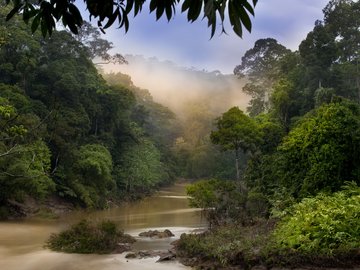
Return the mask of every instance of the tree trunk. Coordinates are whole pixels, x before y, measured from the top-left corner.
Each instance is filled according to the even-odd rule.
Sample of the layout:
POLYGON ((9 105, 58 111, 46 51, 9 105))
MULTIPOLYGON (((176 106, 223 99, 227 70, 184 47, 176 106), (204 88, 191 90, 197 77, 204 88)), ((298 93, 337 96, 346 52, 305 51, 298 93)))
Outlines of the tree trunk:
POLYGON ((358 92, 358 101, 360 104, 360 81, 359 66, 359 58, 358 56, 356 63, 356 85, 358 92))
POLYGON ((235 158, 236 174, 236 179, 239 183, 240 181, 240 176, 239 161, 239 149, 237 149, 239 148, 235 149, 235 153, 236 159, 235 158))
POLYGON ((236 150, 235 148, 236 161, 235 159, 236 173, 236 178, 239 188, 241 194, 246 194, 247 192, 247 188, 245 184, 245 183, 242 178, 243 178, 240 171, 239 161, 240 159, 240 150, 238 147, 236 150))
POLYGON ((94 135, 97 136, 98 130, 98 119, 96 116, 95 123, 95 128, 94 135))

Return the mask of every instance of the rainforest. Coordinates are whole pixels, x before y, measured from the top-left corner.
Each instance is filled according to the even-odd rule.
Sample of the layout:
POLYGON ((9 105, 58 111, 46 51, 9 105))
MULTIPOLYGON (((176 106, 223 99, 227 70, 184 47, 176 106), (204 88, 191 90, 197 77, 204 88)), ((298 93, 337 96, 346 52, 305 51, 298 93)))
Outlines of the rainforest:
MULTIPOLYGON (((36 31, 21 12, 4 3, 0 5, 0 268, 5 270, 60 269, 280 269, 354 269, 360 266, 360 1, 332 0, 323 9, 323 18, 318 20, 295 49, 289 49, 273 37, 259 38, 238 59, 232 74, 184 67, 172 62, 139 55, 114 53, 114 43, 107 40, 102 28, 84 20, 76 31, 60 27, 56 30, 43 25, 36 31)), ((248 31, 248 20, 240 21, 248 31)), ((233 30, 240 35, 241 25, 233 30)))

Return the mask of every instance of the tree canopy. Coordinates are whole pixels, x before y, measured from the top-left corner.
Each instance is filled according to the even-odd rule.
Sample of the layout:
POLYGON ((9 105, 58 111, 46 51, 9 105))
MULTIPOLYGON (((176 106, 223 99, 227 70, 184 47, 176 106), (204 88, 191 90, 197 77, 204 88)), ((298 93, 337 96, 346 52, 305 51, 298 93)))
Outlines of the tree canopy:
MULTIPOLYGON (((74 33, 78 33, 78 29, 83 23, 83 19, 75 0, 54 0, 50 1, 42 0, 37 1, 25 0, 5 0, 6 5, 12 2, 13 6, 12 10, 7 15, 7 20, 17 13, 21 13, 25 22, 28 23, 31 21, 31 28, 33 32, 40 26, 43 36, 51 35, 56 26, 56 22, 60 21, 64 26, 69 28, 74 33)), ((244 27, 250 32, 252 25, 250 15, 254 16, 254 8, 258 0, 246 0, 242 1, 232 0, 203 0, 199 1, 183 0, 181 7, 181 12, 186 12, 188 21, 193 22, 200 18, 200 13, 208 22, 208 27, 211 27, 211 37, 215 34, 219 18, 223 33, 225 32, 224 23, 225 17, 228 16, 233 30, 238 36, 242 37, 244 27)), ((133 11, 134 18, 141 12, 146 0, 123 0, 119 1, 105 0, 84 0, 85 4, 90 16, 97 19, 97 23, 102 31, 112 25, 117 21, 119 28, 124 28, 127 32, 129 28, 129 15, 133 11)), ((155 12, 157 21, 165 14, 168 21, 175 16, 177 6, 181 0, 171 0, 167 1, 155 0, 148 0, 150 12, 155 12)))
POLYGON ((254 150, 255 146, 260 140, 261 134, 254 120, 249 117, 242 112, 238 107, 233 107, 226 112, 219 118, 218 118, 216 123, 217 127, 217 131, 212 131, 210 135, 211 141, 215 144, 219 145, 225 150, 235 150, 236 160, 237 179, 240 179, 239 165, 240 151, 242 151, 245 153, 248 151, 254 150))
POLYGON ((250 115, 251 116, 255 116, 269 109, 269 97, 271 94, 271 88, 279 76, 280 70, 280 60, 290 53, 291 51, 272 38, 268 38, 264 39, 260 39, 256 41, 253 48, 249 49, 241 59, 241 64, 236 66, 233 73, 241 78, 245 77, 250 81, 243 87, 243 91, 251 96, 250 106, 247 109, 250 115))

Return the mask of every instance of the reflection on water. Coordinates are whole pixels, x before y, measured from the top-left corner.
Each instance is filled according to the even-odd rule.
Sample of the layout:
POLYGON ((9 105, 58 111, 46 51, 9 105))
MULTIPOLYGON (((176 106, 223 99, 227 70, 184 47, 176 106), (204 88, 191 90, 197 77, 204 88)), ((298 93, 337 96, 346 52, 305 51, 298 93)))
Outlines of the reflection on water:
POLYGON ((51 233, 57 232, 84 218, 92 220, 109 219, 121 226, 126 232, 136 237, 138 241, 133 245, 135 250, 157 249, 168 249, 172 241, 179 237, 182 233, 206 226, 205 222, 201 217, 199 209, 189 209, 184 185, 178 184, 161 191, 155 195, 138 202, 125 205, 121 207, 102 211, 88 212, 79 211, 72 213, 57 220, 41 220, 37 219, 15 222, 0 222, 0 270, 7 270, 90 270, 112 270, 127 269, 131 270, 146 269, 164 269, 175 270, 188 268, 177 263, 155 263, 157 258, 126 260, 124 254, 108 255, 89 255, 67 254, 52 252, 43 248, 44 243, 51 233), (165 239, 153 239, 141 238, 137 236, 141 231, 157 229, 159 230, 170 229, 176 237, 165 239))

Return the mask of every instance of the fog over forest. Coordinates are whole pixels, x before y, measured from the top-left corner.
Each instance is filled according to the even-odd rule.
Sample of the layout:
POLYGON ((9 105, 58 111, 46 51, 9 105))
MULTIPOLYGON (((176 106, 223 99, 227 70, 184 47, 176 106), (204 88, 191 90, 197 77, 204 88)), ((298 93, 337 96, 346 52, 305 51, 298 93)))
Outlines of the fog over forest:
POLYGON ((240 79, 233 75, 225 75, 217 71, 212 71, 198 70, 191 68, 181 67, 174 63, 169 61, 161 61, 156 58, 148 58, 138 55, 124 55, 129 64, 119 65, 109 65, 103 68, 105 72, 120 72, 129 75, 134 85, 149 90, 155 101, 160 103, 168 107, 181 117, 185 106, 190 103, 202 104, 209 107, 209 111, 215 115, 219 115, 232 106, 238 106, 245 111, 248 104, 250 97, 241 91, 245 83, 244 79, 240 79))

